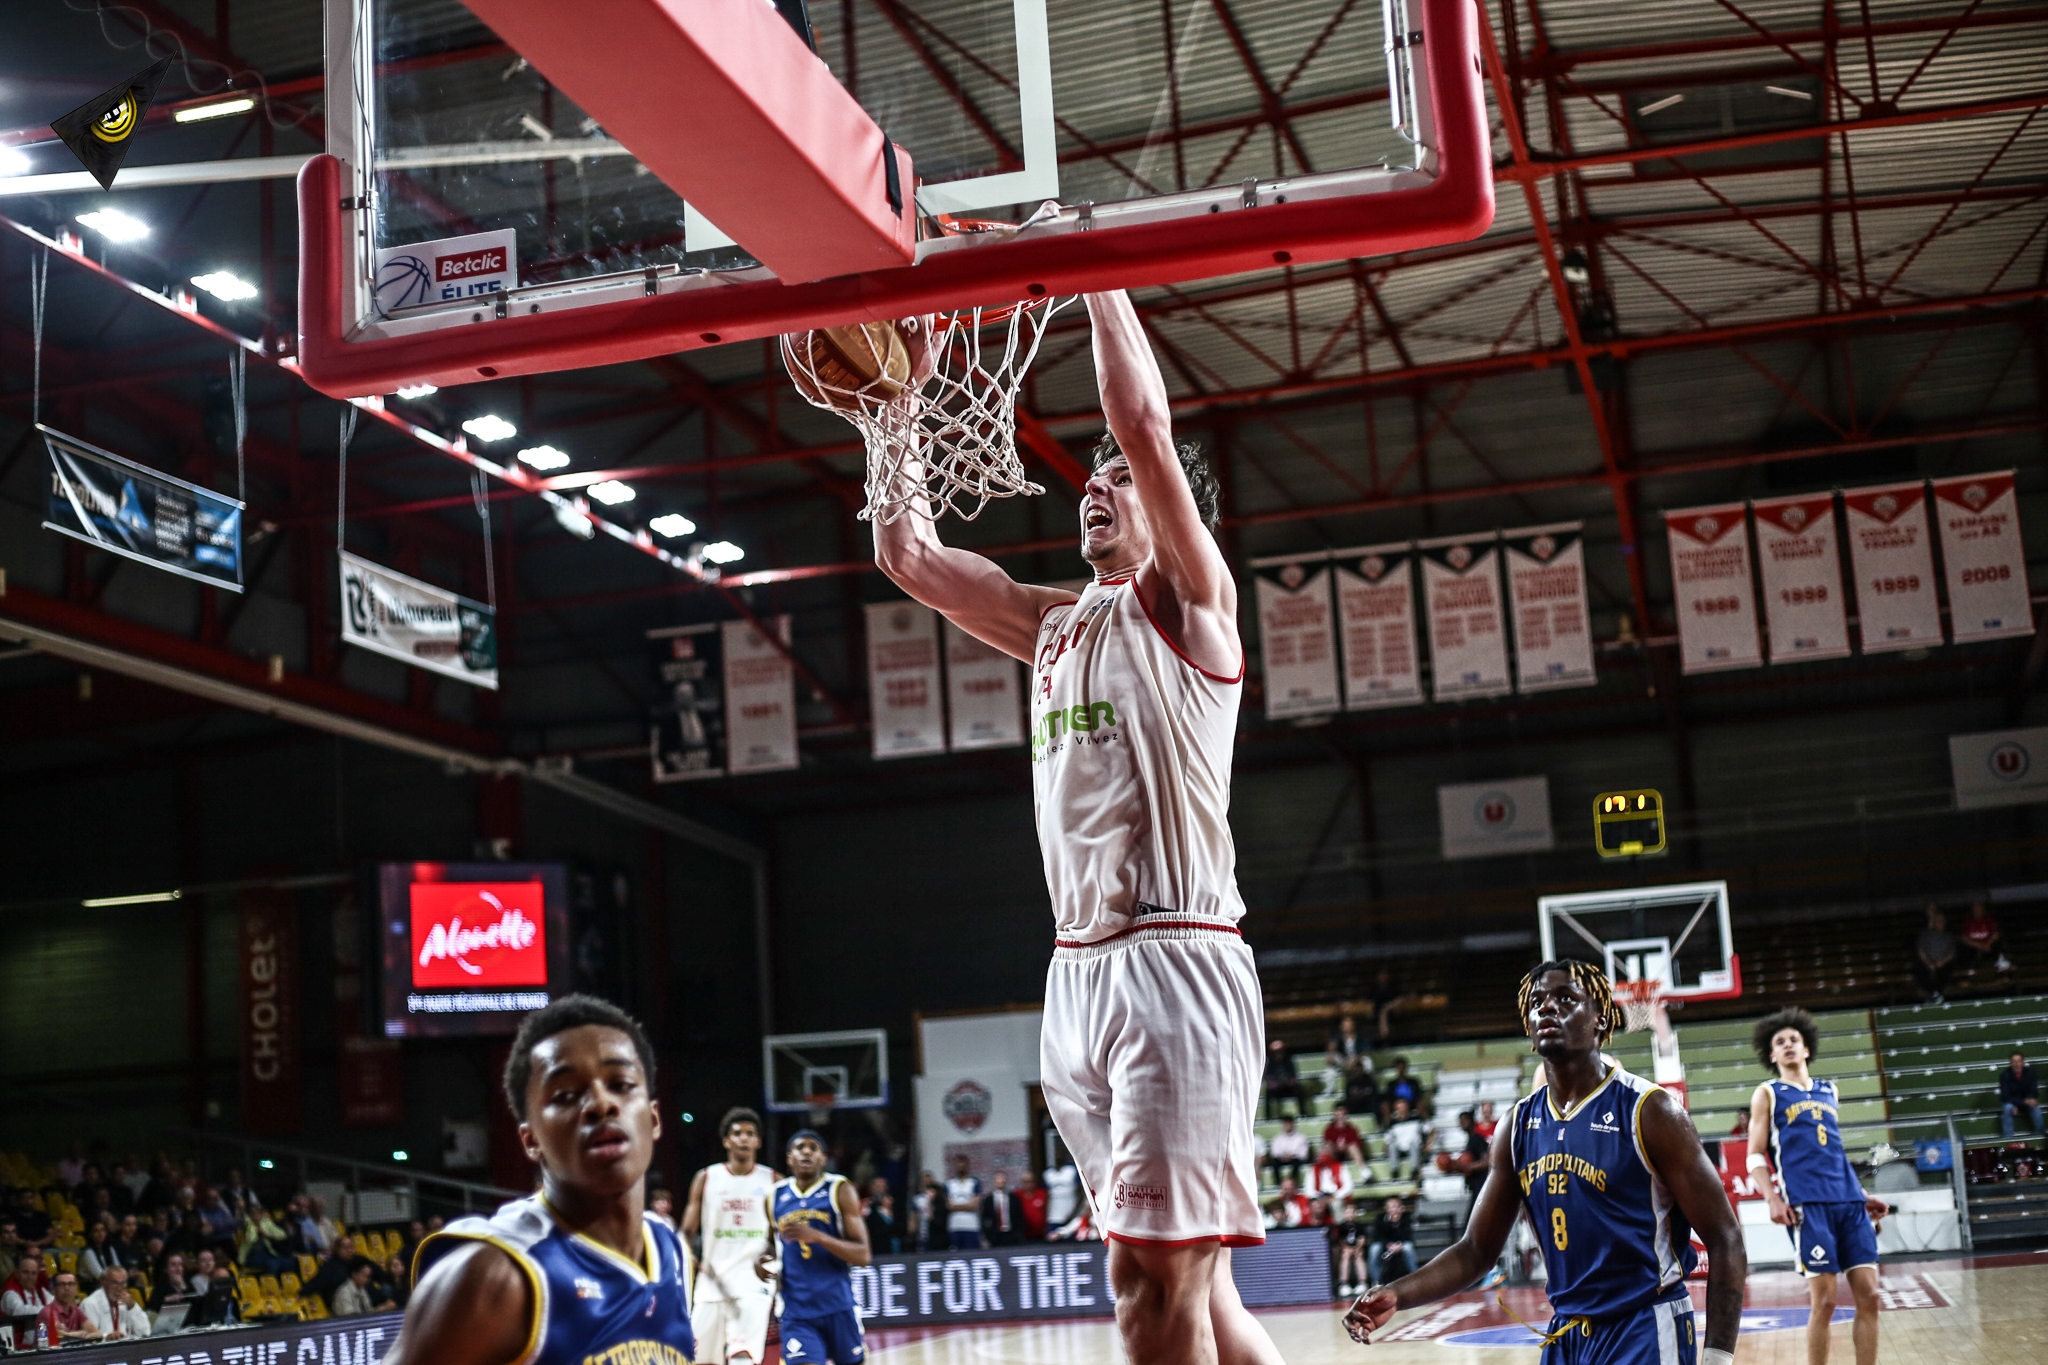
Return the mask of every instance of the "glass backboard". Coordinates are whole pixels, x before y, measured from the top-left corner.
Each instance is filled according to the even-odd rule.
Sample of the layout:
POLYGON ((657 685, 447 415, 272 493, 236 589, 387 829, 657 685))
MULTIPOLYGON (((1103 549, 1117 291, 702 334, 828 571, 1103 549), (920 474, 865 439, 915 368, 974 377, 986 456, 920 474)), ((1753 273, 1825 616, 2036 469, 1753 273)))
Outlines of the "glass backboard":
POLYGON ((1671 1000, 1729 998, 1741 995, 1740 961, 1733 947, 1726 882, 1714 881, 1546 896, 1539 898, 1540 943, 1544 959, 1576 958, 1600 965, 1614 981, 1657 980, 1662 995, 1671 1000))

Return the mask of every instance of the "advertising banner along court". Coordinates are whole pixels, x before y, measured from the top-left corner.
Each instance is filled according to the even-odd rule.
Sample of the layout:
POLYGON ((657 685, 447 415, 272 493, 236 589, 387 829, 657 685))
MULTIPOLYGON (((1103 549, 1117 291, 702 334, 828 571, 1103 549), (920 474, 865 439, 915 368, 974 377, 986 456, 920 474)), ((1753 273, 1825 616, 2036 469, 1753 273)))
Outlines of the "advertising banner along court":
POLYGON ((867 604, 866 617, 874 757, 885 758, 942 752, 946 749, 937 612, 909 600, 867 604))
POLYGON ((491 607, 393 571, 343 550, 339 552, 344 641, 488 689, 497 689, 497 646, 495 613, 491 607))
POLYGON ((43 527, 107 551, 233 592, 242 592, 242 503, 62 434, 41 425, 50 469, 43 527))
POLYGON ((1753 501, 1771 663, 1844 657, 1851 653, 1832 493, 1753 501))
POLYGON ((1358 710, 1418 703, 1423 701, 1414 602, 1414 546, 1407 542, 1336 551, 1332 557, 1342 648, 1345 709, 1358 710))
POLYGON ((1740 503, 1669 511, 1664 514, 1671 558, 1674 604, 1680 634, 1682 671, 1688 673, 1760 666, 1762 661, 1758 637, 1756 606, 1751 576, 1745 510, 1740 503))
POLYGON ((1574 522, 1504 532, 1502 539, 1514 633, 1517 688, 1524 693, 1596 684, 1584 559, 1583 523, 1574 522))
POLYGON ((1932 647, 1943 643, 1923 483, 1916 482, 1845 491, 1843 498, 1855 577, 1862 652, 1869 653, 1932 647))
POLYGON ((1340 708, 1339 680, 1327 556, 1319 554, 1252 560, 1261 636, 1267 718, 1280 719, 1333 712, 1340 708))
POLYGON ((1931 485, 1939 526, 1954 640, 1958 643, 2032 634, 2035 627, 2018 515, 2014 472, 2002 472, 1934 481, 1931 485))
POLYGON ((1504 610, 1498 579, 1498 554, 1495 534, 1473 537, 1454 537, 1417 542, 1422 561, 1423 595, 1428 616, 1434 699, 1440 701, 1503 695, 1512 692, 1505 635, 1504 610))

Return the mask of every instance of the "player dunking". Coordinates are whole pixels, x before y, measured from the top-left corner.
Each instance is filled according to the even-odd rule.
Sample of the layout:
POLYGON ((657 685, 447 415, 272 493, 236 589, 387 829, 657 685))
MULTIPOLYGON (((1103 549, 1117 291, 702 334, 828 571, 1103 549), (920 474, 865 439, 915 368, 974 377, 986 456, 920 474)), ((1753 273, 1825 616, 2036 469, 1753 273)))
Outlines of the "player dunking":
POLYGON ((1251 955, 1236 926, 1242 914, 1228 814, 1232 748, 1244 670, 1234 580, 1215 540, 1217 484, 1197 449, 1174 443, 1165 383, 1129 298, 1119 293, 1088 296, 1097 384, 1108 429, 1081 501, 1081 550, 1095 578, 1080 594, 1017 583, 985 557, 943 546, 930 518, 912 514, 874 528, 878 564, 900 587, 971 634, 1030 664, 1035 812, 1057 931, 1041 1031, 1044 1098, 1100 1213, 1125 1351, 1133 1363, 1279 1362, 1279 1353, 1236 1296, 1227 1247, 1263 1242, 1251 1133, 1264 1053, 1262 998, 1251 955))
POLYGON ((383 1365, 688 1365, 693 1355, 687 1251, 674 1231, 644 1207, 645 1180, 661 1128, 653 1093, 653 1051, 638 1023, 613 1005, 575 994, 525 1016, 513 1043, 503 1082, 526 1156, 540 1168, 541 1193, 506 1205, 490 1218, 466 1217, 424 1240, 415 1256, 416 1282, 398 1342, 383 1365))
POLYGON ((694 1177, 682 1221, 682 1234, 686 1242, 701 1238, 698 1274, 693 1293, 693 1320, 699 1365, 726 1365, 743 1361, 757 1365, 765 1359, 765 1339, 774 1288, 771 1278, 756 1264, 763 1253, 772 1249, 767 1205, 777 1176, 756 1160, 761 1146, 761 1119, 754 1110, 737 1106, 720 1119, 719 1132, 727 1160, 704 1168, 694 1177))
POLYGON ((1360 1299, 1345 1317, 1354 1338, 1364 1342, 1398 1312, 1462 1291, 1493 1265, 1515 1221, 1518 1201, 1528 1209, 1545 1256, 1553 1320, 1542 1336, 1544 1365, 1732 1365, 1747 1265, 1734 1211, 1689 1119, 1667 1092, 1603 1059, 1601 1047, 1622 1020, 1605 974, 1583 962, 1553 961, 1536 966, 1523 980, 1519 1004, 1525 1028, 1544 1062, 1548 1081, 1503 1119, 1488 1155, 1491 1169, 1460 1240, 1424 1268, 1360 1299), (1687 1228, 1696 1229, 1710 1251, 1704 1355, 1699 1354, 1685 1277, 1696 1263, 1687 1228))
POLYGON ((1838 1096, 1833 1082, 1811 1078, 1807 1067, 1818 1046, 1818 1028, 1808 1012, 1796 1008, 1780 1010, 1757 1023, 1751 1040, 1760 1063, 1775 1072, 1775 1079, 1759 1084, 1751 1103, 1748 1165, 1751 1176, 1766 1194, 1771 1220, 1790 1229, 1800 1273, 1808 1279, 1810 1301, 1807 1342, 1808 1365, 1826 1365, 1839 1275, 1846 1274, 1856 1306, 1852 1334, 1857 1365, 1875 1365, 1879 1338, 1878 1251, 1874 1222, 1889 1212, 1885 1201, 1866 1195, 1851 1166, 1838 1123, 1838 1096), (1773 1186, 1768 1151, 1777 1164, 1778 1186, 1773 1186))
MULTIPOLYGON (((767 1206, 781 1251, 781 1354, 787 1365, 858 1365, 866 1359, 864 1335, 851 1292, 851 1266, 870 1264, 872 1255, 857 1194, 843 1176, 827 1173, 823 1141, 814 1130, 802 1129, 792 1136, 786 1153, 792 1175, 775 1183, 767 1206)), ((775 1253, 771 1250, 760 1259, 764 1271, 775 1253)))

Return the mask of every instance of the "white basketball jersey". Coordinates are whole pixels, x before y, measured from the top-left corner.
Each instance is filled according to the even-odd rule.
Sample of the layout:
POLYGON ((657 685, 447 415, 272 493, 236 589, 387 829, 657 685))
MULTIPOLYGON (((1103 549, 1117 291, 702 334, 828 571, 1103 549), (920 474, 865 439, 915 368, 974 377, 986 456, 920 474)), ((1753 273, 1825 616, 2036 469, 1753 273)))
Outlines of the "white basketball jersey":
POLYGON ((753 1268, 758 1257, 770 1248, 767 1203, 777 1176, 766 1164, 758 1164, 745 1176, 734 1175, 723 1162, 707 1167, 701 1206, 702 1271, 698 1285, 698 1296, 735 1300, 749 1294, 766 1294, 773 1287, 757 1278, 753 1268))
POLYGON ((1131 578, 1088 584, 1077 602, 1051 607, 1040 622, 1030 711, 1036 819, 1059 943, 1095 943, 1134 926, 1181 916, 1234 923, 1245 911, 1234 877, 1234 847, 1228 822, 1232 753, 1243 675, 1242 660, 1234 679, 1209 674, 1189 663, 1154 623, 1131 578))

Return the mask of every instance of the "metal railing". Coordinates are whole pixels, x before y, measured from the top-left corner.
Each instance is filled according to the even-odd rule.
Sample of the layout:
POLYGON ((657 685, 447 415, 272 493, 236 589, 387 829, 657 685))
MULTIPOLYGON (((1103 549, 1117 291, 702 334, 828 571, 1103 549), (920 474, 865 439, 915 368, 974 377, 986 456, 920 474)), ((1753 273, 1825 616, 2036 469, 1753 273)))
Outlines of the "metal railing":
POLYGON ((289 1185, 295 1193, 319 1184, 340 1184, 360 1210, 364 1193, 404 1193, 405 1218, 423 1218, 430 1212, 446 1214, 489 1213, 505 1203, 531 1194, 431 1172, 406 1164, 369 1162, 248 1136, 189 1129, 170 1129, 191 1144, 205 1167, 233 1165, 241 1170, 246 1181, 269 1199, 265 1186, 289 1185), (229 1160, 217 1163, 206 1160, 208 1154, 231 1154, 229 1160))

